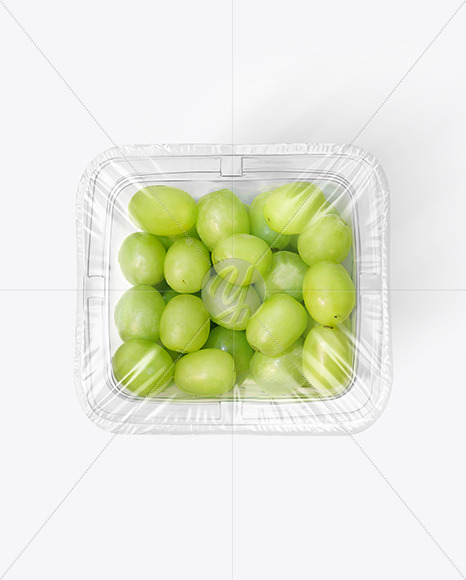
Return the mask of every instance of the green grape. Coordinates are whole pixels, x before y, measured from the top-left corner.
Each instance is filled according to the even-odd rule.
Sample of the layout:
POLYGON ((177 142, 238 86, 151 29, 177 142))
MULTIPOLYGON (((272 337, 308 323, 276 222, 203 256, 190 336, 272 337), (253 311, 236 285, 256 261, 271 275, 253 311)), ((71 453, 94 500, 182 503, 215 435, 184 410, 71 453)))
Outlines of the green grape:
POLYGON ((290 240, 286 248, 287 251, 298 253, 297 242, 298 244, 298 239, 300 234, 290 235, 290 240))
POLYGON ((302 335, 303 338, 305 339, 309 333, 317 324, 317 322, 308 314, 307 326, 306 327, 302 335))
POLYGON ((250 215, 250 207, 247 203, 243 202, 243 204, 248 214, 249 217, 250 215))
POLYGON ((157 236, 157 238, 162 244, 167 251, 171 246, 172 246, 174 242, 180 239, 190 237, 188 238, 192 238, 199 239, 199 237, 195 226, 194 226, 184 233, 179 234, 181 235, 167 236, 157 236))
POLYGON ((250 319, 246 331, 247 340, 254 350, 268 356, 280 356, 302 335, 307 323, 307 315, 303 306, 288 294, 277 294, 266 300, 250 319))
POLYGON ((266 242, 259 238, 248 234, 235 234, 226 238, 216 245, 212 253, 212 261, 216 270, 220 276, 229 280, 230 283, 243 286, 259 281, 269 270, 272 264, 272 253, 266 242))
POLYGON ((141 284, 154 285, 159 284, 163 279, 163 266, 166 252, 163 246, 157 238, 150 234, 140 232, 136 232, 128 236, 122 243, 119 253, 118 258, 122 272, 126 279, 133 285, 141 284))
POLYGON ((302 232, 322 205, 326 202, 323 192, 312 183, 302 182, 297 182, 289 184, 283 185, 274 190, 266 200, 264 208, 264 216, 270 228, 277 232, 285 234, 298 234, 302 232))
POLYGON ((211 331, 204 348, 214 348, 223 350, 227 352, 233 357, 236 373, 236 381, 239 387, 249 375, 249 364, 253 354, 253 350, 247 341, 245 332, 232 330, 218 326, 211 331))
POLYGON ((267 299, 278 293, 287 293, 300 302, 303 300, 302 287, 304 276, 308 269, 306 265, 297 254, 287 251, 280 251, 273 254, 273 258, 272 267, 263 279, 263 283, 259 282, 255 285, 262 300, 267 299))
POLYGON ((211 348, 201 350, 185 355, 176 363, 174 376, 175 382, 179 389, 187 393, 200 396, 208 396, 212 397, 219 396, 231 390, 234 386, 236 377, 234 361, 231 355, 223 350, 211 348))
POLYGON ((164 292, 163 291, 162 297, 166 304, 168 304, 169 301, 176 296, 180 295, 180 293, 175 291, 175 290, 170 289, 164 292))
POLYGON ((171 288, 180 293, 193 293, 200 290, 204 279, 211 266, 210 256, 209 252, 203 243, 199 240, 185 237, 176 241, 167 252, 164 267, 165 278, 171 288))
POLYGON ((268 225, 264 216, 264 207, 267 199, 272 192, 264 192, 255 197, 251 204, 250 213, 251 234, 264 240, 269 245, 272 250, 282 250, 287 246, 290 240, 290 235, 279 234, 271 229, 268 225))
POLYGON ((352 371, 352 347, 350 339, 337 328, 317 326, 308 333, 303 349, 303 368, 305 376, 314 394, 321 396, 334 396, 344 391, 350 382, 352 371))
POLYGON ((250 317, 261 305, 261 301, 254 287, 250 286, 241 287, 230 284, 227 279, 224 279, 215 274, 205 285, 202 290, 202 299, 213 321, 220 326, 228 329, 237 330, 245 330, 250 317))
POLYGON ((115 353, 112 362, 114 375, 117 381, 124 385, 129 391, 141 397, 154 396, 161 392, 169 383, 174 373, 174 365, 170 356, 161 346, 153 342, 145 340, 133 339, 122 344, 115 353))
POLYGON ((222 240, 235 233, 249 233, 249 221, 248 212, 239 198, 231 191, 226 189, 206 194, 198 201, 198 209, 197 230, 200 238, 210 251, 222 240))
POLYGON ((342 265, 327 261, 321 261, 314 264, 308 269, 303 282, 303 294, 306 307, 310 315, 320 324, 327 326, 335 326, 344 321, 350 314, 356 304, 356 295, 353 283, 348 273, 342 265))
POLYGON ((197 351, 206 343, 210 330, 210 323, 209 314, 200 298, 189 294, 182 294, 171 299, 166 306, 160 322, 160 338, 164 346, 171 350, 184 353, 197 351))
POLYGON ((253 355, 250 365, 251 375, 253 379, 263 390, 272 395, 277 396, 290 394, 302 386, 305 382, 302 366, 303 341, 300 337, 292 346, 286 349, 285 353, 279 356, 270 357, 257 352, 253 355))
POLYGON ((120 298, 115 308, 114 318, 117 329, 121 339, 125 341, 131 339, 143 339, 156 342, 159 338, 159 331, 161 318, 165 307, 165 303, 160 293, 153 287, 146 285, 138 285, 127 290, 120 298))
POLYGON ((344 260, 350 250, 352 243, 352 233, 351 229, 342 218, 334 214, 330 213, 324 215, 318 219, 314 219, 308 227, 299 235, 298 244, 298 251, 301 257, 309 266, 321 260, 329 260, 338 263, 344 260))
POLYGON ((128 209, 130 217, 138 227, 149 233, 160 236, 176 236, 185 234, 193 227, 196 221, 197 211, 196 203, 187 192, 173 187, 160 185, 143 188, 134 194, 129 203, 128 209))

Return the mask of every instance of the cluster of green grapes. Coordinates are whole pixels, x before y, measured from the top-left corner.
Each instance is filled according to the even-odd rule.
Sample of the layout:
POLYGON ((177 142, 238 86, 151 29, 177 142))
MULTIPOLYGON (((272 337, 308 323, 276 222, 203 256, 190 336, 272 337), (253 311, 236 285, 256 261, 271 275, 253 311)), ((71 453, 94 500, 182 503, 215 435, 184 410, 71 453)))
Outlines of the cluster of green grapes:
POLYGON ((352 364, 352 340, 347 320, 355 305, 355 291, 351 278, 342 264, 352 245, 352 230, 316 185, 305 182, 294 182, 257 195, 249 207, 230 190, 224 189, 207 194, 196 203, 187 192, 170 186, 151 186, 140 190, 131 198, 128 209, 132 221, 143 231, 131 234, 124 240, 119 253, 119 263, 125 278, 133 285, 120 299, 115 310, 115 323, 123 343, 113 355, 114 377, 131 392, 141 397, 157 395, 173 381, 181 391, 198 396, 219 396, 242 384, 248 376, 268 395, 274 397, 306 389, 309 396, 329 396, 340 392, 349 384, 352 364))

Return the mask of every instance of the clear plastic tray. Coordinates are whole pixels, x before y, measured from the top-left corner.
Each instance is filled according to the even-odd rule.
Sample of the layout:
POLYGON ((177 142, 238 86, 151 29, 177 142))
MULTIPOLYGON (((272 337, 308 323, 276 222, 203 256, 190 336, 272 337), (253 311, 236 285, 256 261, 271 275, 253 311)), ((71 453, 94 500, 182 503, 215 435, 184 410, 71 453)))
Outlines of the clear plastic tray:
POLYGON ((101 154, 88 166, 80 182, 77 199, 78 292, 76 338, 76 383, 79 400, 88 417, 104 430, 120 433, 220 433, 347 434, 362 430, 374 422, 386 405, 391 387, 391 357, 389 323, 388 276, 388 185, 380 165, 372 155, 357 146, 333 145, 282 144, 278 145, 149 145, 116 147, 101 154), (355 339, 352 382, 342 395, 325 399, 291 395, 270 399, 250 380, 219 398, 205 399, 188 396, 172 385, 155 397, 141 399, 122 389, 113 376, 111 358, 121 342, 113 322, 113 312, 118 299, 130 286, 121 273, 118 263, 118 250, 125 237, 136 230, 127 213, 128 202, 135 192, 147 185, 170 185, 188 191, 196 201, 204 194, 223 188, 229 188, 246 203, 250 203, 255 195, 293 181, 311 181, 321 188, 353 230, 353 247, 344 263, 354 282, 357 293, 357 304, 351 316, 351 326, 355 339))

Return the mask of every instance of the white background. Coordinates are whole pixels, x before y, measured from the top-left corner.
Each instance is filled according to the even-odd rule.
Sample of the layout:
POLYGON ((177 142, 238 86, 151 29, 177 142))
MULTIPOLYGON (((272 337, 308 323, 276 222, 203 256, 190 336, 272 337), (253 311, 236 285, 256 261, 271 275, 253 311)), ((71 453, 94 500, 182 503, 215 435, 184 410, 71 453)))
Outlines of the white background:
MULTIPOLYGON (((121 436, 114 440, 6 576, 12 579, 147 578, 221 580, 329 579, 456 578, 461 577, 349 437, 333 437, 200 436, 121 436)), ((225 0, 39 2, 7 0, 10 9, 116 143, 227 142, 234 142, 350 142, 456 9, 459 1, 429 3, 413 0, 378 3, 362 1, 235 0, 232 55, 232 5, 225 0)), ((0 350, 1 354, 0 443, 0 576, 110 438, 85 418, 74 392, 75 247, 74 196, 80 176, 90 159, 112 145, 0 4, 1 104, 0 350)), ((465 375, 466 253, 464 166, 466 155, 466 84, 464 72, 466 5, 405 79, 356 142, 379 157, 391 185, 391 271, 394 373, 393 395, 381 420, 356 438, 456 565, 465 573, 466 474, 464 464, 466 385, 465 375)))

